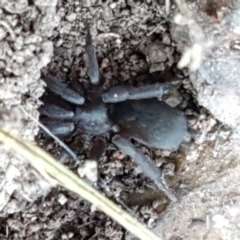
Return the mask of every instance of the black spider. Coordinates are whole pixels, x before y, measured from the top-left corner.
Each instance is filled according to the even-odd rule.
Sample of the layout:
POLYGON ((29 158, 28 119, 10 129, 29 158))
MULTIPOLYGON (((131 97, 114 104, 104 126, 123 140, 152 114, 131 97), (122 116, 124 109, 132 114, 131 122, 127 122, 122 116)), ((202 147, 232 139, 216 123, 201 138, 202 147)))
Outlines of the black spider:
POLYGON ((61 97, 65 102, 57 100, 54 98, 45 102, 40 111, 43 116, 41 120, 50 131, 58 136, 86 134, 92 136, 98 136, 111 131, 115 132, 112 141, 117 147, 128 155, 138 164, 142 167, 143 171, 149 178, 155 182, 158 186, 172 201, 176 201, 176 197, 169 190, 165 182, 161 171, 154 164, 152 160, 134 147, 130 140, 133 139, 151 148, 174 150, 178 148, 187 133, 187 125, 185 117, 175 108, 172 108, 156 98, 169 92, 171 88, 168 84, 158 83, 140 87, 115 86, 104 92, 99 88, 100 76, 98 64, 89 28, 88 29, 86 40, 86 49, 88 64, 88 73, 92 86, 96 86, 98 93, 86 99, 78 88, 74 90, 68 85, 62 82, 58 79, 52 76, 45 77, 47 88, 52 93, 61 97))

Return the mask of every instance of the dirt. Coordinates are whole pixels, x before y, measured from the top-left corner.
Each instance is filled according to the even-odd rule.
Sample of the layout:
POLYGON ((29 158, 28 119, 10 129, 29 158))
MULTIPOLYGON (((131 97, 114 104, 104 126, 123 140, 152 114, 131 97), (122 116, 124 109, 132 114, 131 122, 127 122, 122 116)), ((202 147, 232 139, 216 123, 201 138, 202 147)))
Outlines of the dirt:
MULTIPOLYGON (((72 146, 85 166, 78 170, 79 175, 87 176, 89 168, 95 171, 97 162, 100 178, 95 186, 107 196, 116 202, 164 239, 239 239, 239 180, 239 136, 232 130, 218 121, 205 109, 197 104, 197 91, 192 87, 187 70, 178 70, 176 66, 180 58, 183 45, 173 42, 173 17, 177 10, 177 6, 171 3, 170 14, 167 18, 164 1, 108 1, 88 0, 80 1, 9 1, 1 0, 0 5, 0 105, 0 125, 14 129, 25 139, 34 140, 38 132, 38 127, 20 110, 19 105, 23 106, 30 114, 38 118, 37 108, 41 105, 39 98, 44 92, 44 85, 40 78, 41 74, 52 74, 66 81, 75 76, 85 87, 89 86, 84 52, 85 34, 84 20, 90 19, 92 32, 103 79, 105 79, 105 88, 121 83, 134 85, 162 80, 181 82, 181 89, 165 101, 172 105, 178 105, 188 117, 188 125, 194 140, 180 152, 171 153, 167 151, 153 150, 137 145, 144 153, 149 154, 156 164, 164 169, 168 183, 176 192, 180 202, 172 204, 129 158, 119 151, 109 142, 103 157, 98 161, 88 162, 87 151, 82 151, 79 141, 72 146)), ((54 189, 21 158, 9 150, 1 147, 0 162, 0 239, 135 239, 132 235, 81 198, 59 187, 54 189)), ((36 138, 38 144, 51 153, 70 168, 77 171, 75 163, 64 155, 63 150, 52 141, 36 138)), ((179 37, 179 41, 187 44, 186 38, 182 41, 179 37)))

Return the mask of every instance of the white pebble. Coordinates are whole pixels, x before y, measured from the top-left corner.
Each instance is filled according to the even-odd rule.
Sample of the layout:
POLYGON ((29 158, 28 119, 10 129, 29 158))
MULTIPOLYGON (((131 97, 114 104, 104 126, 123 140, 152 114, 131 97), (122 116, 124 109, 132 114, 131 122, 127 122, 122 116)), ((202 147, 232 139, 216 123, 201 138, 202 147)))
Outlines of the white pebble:
POLYGON ((72 13, 66 16, 67 21, 72 22, 76 20, 77 14, 76 13, 72 13))

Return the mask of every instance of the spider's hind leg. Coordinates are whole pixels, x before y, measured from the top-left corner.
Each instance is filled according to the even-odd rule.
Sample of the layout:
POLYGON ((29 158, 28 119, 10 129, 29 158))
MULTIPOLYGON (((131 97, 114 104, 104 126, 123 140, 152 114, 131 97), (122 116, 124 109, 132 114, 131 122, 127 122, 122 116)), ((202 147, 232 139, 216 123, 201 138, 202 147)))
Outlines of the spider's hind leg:
POLYGON ((177 200, 176 196, 171 192, 167 185, 165 181, 162 173, 154 164, 151 160, 150 158, 145 155, 140 151, 136 149, 133 145, 128 139, 123 137, 119 135, 115 135, 112 140, 115 145, 133 159, 137 164, 141 166, 143 171, 150 179, 154 181, 159 188, 161 190, 166 194, 171 201, 176 202, 177 200))

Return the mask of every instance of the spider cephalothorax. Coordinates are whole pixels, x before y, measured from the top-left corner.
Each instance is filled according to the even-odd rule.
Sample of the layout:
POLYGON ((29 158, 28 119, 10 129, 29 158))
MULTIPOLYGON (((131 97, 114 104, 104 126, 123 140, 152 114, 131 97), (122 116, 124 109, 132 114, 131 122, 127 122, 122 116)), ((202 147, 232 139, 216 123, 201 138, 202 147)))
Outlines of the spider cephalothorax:
MULTIPOLYGON (((56 135, 60 136, 84 134, 85 135, 96 136, 104 134, 110 131, 115 132, 112 141, 117 147, 128 155, 138 164, 142 167, 144 173, 157 184, 160 189, 164 191, 171 200, 176 201, 176 197, 170 192, 165 182, 161 172, 154 164, 152 160, 146 156, 133 145, 130 140, 133 139, 147 146, 152 148, 173 150, 178 148, 187 133, 187 125, 185 117, 175 108, 172 108, 156 98, 170 92, 171 88, 168 84, 158 83, 139 87, 115 86, 106 91, 86 100, 81 91, 74 90, 69 86, 53 76, 47 76, 45 79, 50 95, 53 93, 61 97, 64 101, 53 100, 45 103, 40 109, 42 116, 42 122, 56 135)), ((90 79, 90 83, 97 86, 99 83, 100 76, 98 64, 89 29, 86 40, 86 49, 88 64, 88 74, 90 79)))

